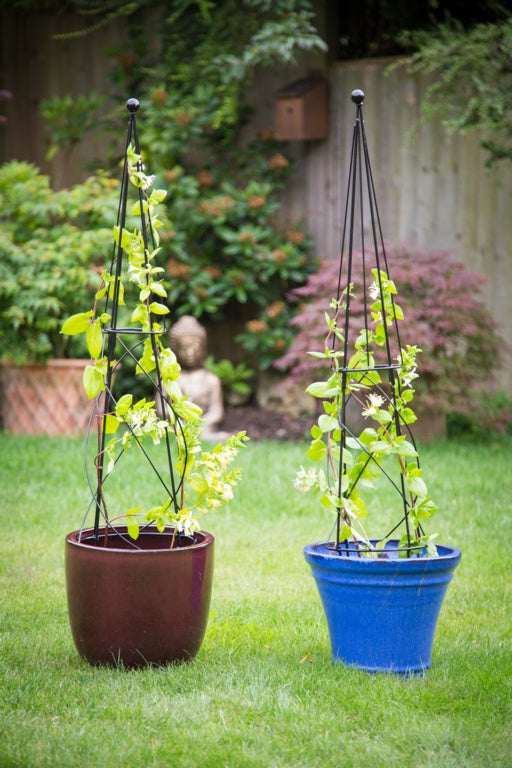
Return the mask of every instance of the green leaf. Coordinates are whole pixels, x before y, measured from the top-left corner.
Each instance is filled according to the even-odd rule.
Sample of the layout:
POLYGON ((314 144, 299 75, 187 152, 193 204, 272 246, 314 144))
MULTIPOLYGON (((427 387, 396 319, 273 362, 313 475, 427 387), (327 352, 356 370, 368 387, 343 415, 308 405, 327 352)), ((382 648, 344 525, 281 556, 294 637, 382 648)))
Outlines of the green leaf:
POLYGON ((410 402, 413 400, 414 396, 414 390, 412 389, 403 389, 401 393, 401 397, 404 403, 410 402))
POLYGON ((436 504, 432 500, 429 496, 425 498, 421 499, 420 503, 415 505, 416 512, 416 516, 420 519, 425 519, 429 518, 437 512, 438 508, 436 504))
MULTIPOLYGON (((358 351, 353 355, 351 357, 348 363, 347 368, 352 369, 356 369, 360 365, 362 357, 360 351, 358 351)), ((366 357, 365 358, 364 356, 363 361, 366 366, 366 357)))
POLYGON ((417 420, 416 416, 412 409, 408 408, 403 408, 400 412, 401 421, 407 424, 411 424, 417 420))
POLYGON ((134 517, 136 515, 143 509, 139 506, 131 509, 126 512, 127 520, 127 530, 130 537, 135 540, 139 537, 139 525, 137 521, 134 517))
POLYGON ((352 507, 352 517, 357 518, 365 518, 367 514, 366 506, 362 498, 356 493, 354 493, 351 498, 353 506, 352 507))
POLYGON ((118 428, 120 423, 117 417, 112 414, 107 414, 105 417, 105 434, 114 434, 118 428))
POLYGON ((307 455, 311 460, 316 462, 324 459, 327 454, 327 448, 323 440, 317 439, 318 440, 313 440, 309 448, 306 452, 307 455))
MULTIPOLYGON (((364 371, 364 385, 367 389, 372 385, 380 384, 382 380, 380 375, 378 371, 374 370, 364 371)), ((374 365, 374 359, 371 355, 369 365, 374 365)))
POLYGON ((383 455, 387 455, 393 452, 393 448, 387 441, 379 440, 370 445, 371 452, 383 455))
POLYGON ((353 537, 353 534, 352 530, 348 524, 344 523, 341 529, 339 537, 339 541, 340 543, 345 541, 353 537))
POLYGON ((118 401, 116 405, 116 415, 120 416, 124 415, 129 409, 133 401, 133 396, 130 394, 126 394, 121 396, 118 401))
POLYGON ((397 320, 402 319, 404 319, 404 314, 402 309, 398 304, 394 304, 394 307, 395 317, 397 320))
POLYGON ((104 379, 100 371, 94 365, 87 365, 84 370, 83 377, 83 383, 84 389, 89 399, 94 399, 99 393, 105 389, 104 379))
MULTIPOLYGON (((137 364, 136 373, 139 374, 148 373, 155 369, 156 365, 152 346, 151 339, 144 340, 143 353, 137 364)), ((167 372, 162 365, 162 375, 165 375, 167 381, 167 372)))
POLYGON ((167 190, 158 189, 152 191, 150 196, 149 201, 151 205, 156 205, 164 201, 167 196, 167 190))
POLYGON ((324 506, 330 509, 335 511, 337 508, 337 506, 334 500, 330 495, 326 494, 323 495, 319 497, 319 502, 324 506))
POLYGON ((368 427, 362 431, 359 437, 360 442, 364 445, 368 446, 378 439, 378 435, 376 430, 372 427, 368 427))
POLYGON ((322 433, 326 433, 338 428, 339 424, 337 419, 331 416, 325 415, 327 414, 322 414, 318 420, 318 425, 322 433))
POLYGON ((97 359, 101 355, 103 344, 103 337, 100 320, 98 317, 93 323, 89 323, 86 330, 86 341, 88 350, 90 355, 93 359, 97 359))
POLYGON ((413 445, 413 444, 406 440, 404 440, 399 442, 395 451, 393 451, 397 453, 402 456, 407 457, 415 457, 418 455, 416 450, 413 445))
MULTIPOLYGON (((134 215, 140 215, 141 211, 141 208, 140 201, 137 201, 133 206, 131 210, 131 214, 134 215)), ((149 207, 147 200, 143 200, 142 203, 142 210, 144 214, 148 211, 149 207)))
POLYGON ((138 304, 133 311, 130 319, 132 323, 140 322, 141 324, 145 322, 147 316, 147 312, 146 308, 144 304, 138 304))
POLYGON ((139 536, 139 524, 134 520, 128 520, 127 523, 127 531, 129 535, 132 539, 137 540, 139 536))
POLYGON ((164 298, 167 296, 167 292, 162 284, 158 282, 153 282, 151 285, 151 292, 155 294, 164 298))
POLYGON ((164 518, 160 518, 156 520, 156 524, 157 530, 161 533, 163 533, 165 529, 166 524, 164 518))
POLYGON ((205 477, 198 473, 190 473, 187 479, 190 486, 197 494, 202 495, 207 493, 209 488, 208 483, 205 477))
POLYGON ((428 494, 427 487, 424 481, 421 477, 407 477, 406 480, 407 488, 413 495, 421 497, 426 497, 428 494))
POLYGON ((113 233, 114 241, 124 249, 126 248, 129 242, 130 238, 130 233, 124 229, 122 230, 121 241, 119 239, 119 226, 115 226, 113 229, 113 233))
POLYGON ((90 324, 90 320, 94 315, 94 310, 89 310, 88 312, 78 313, 71 316, 64 321, 61 329, 61 333, 71 336, 86 332, 90 324))
POLYGON ((164 315, 169 313, 169 308, 165 305, 158 302, 152 302, 149 307, 150 312, 157 315, 164 315))
POLYGON ((306 390, 306 393, 315 397, 322 398, 327 398, 335 396, 338 392, 338 387, 333 386, 330 382, 319 381, 321 382, 315 382, 308 386, 306 390))

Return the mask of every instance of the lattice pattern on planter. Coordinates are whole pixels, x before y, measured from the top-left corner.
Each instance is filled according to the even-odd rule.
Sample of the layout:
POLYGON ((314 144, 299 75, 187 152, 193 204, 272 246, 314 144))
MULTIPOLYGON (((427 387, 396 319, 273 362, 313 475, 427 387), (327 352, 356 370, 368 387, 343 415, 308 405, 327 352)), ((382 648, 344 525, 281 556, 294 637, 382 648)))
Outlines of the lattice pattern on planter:
POLYGON ((84 392, 82 380, 85 361, 72 359, 53 359, 42 365, 24 365, 20 366, 4 363, 1 369, 2 387, 1 385, 3 428, 12 434, 55 435, 77 436, 85 434, 90 416, 90 404, 84 392))

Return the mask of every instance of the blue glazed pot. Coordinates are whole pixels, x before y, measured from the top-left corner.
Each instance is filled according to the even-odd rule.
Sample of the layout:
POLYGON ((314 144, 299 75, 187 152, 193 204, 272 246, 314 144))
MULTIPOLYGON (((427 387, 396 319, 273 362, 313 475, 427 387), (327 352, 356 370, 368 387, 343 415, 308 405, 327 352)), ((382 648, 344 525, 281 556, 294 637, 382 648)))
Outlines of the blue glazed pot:
POLYGON ((434 633, 442 602, 453 573, 461 558, 460 550, 446 546, 437 546, 439 557, 398 558, 397 541, 389 542, 382 557, 372 558, 358 556, 352 544, 340 554, 332 550, 333 543, 322 542, 305 546, 304 553, 318 588, 328 623, 333 660, 373 672, 382 671, 404 674, 420 674, 430 666, 434 633))

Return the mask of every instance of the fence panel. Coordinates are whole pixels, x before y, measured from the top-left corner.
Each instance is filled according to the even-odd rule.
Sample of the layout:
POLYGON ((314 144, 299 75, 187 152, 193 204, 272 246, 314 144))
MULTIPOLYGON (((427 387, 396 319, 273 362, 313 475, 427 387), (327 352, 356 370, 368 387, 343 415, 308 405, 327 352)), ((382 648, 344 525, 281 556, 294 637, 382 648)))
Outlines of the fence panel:
MULTIPOLYGON (((319 254, 336 257, 339 252, 355 110, 350 97, 352 89, 361 88, 365 91, 364 118, 384 237, 388 243, 406 243, 423 248, 447 250, 468 267, 483 274, 486 279, 483 295, 505 339, 512 339, 512 316, 509 310, 512 298, 512 177, 510 165, 505 161, 491 170, 485 167, 486 153, 481 149, 479 134, 451 135, 438 123, 430 122, 411 137, 411 130, 418 119, 420 100, 426 86, 425 78, 409 76, 402 67, 386 75, 391 59, 369 59, 335 64, 330 68, 330 123, 328 140, 321 142, 312 142, 295 151, 301 166, 300 185, 293 176, 283 199, 284 206, 282 215, 286 220, 305 218, 319 254)), ((509 359, 500 381, 502 387, 512 393, 512 366, 509 359)))

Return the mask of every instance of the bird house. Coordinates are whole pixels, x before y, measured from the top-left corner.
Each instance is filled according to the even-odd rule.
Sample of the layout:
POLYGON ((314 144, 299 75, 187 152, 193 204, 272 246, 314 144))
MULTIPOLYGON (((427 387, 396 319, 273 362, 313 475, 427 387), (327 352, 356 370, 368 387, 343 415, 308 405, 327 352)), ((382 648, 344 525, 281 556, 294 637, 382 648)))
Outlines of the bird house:
POLYGON ((309 77, 291 83, 279 90, 277 94, 276 105, 276 135, 279 140, 317 140, 326 139, 328 132, 328 85, 326 79, 319 77, 309 77))

